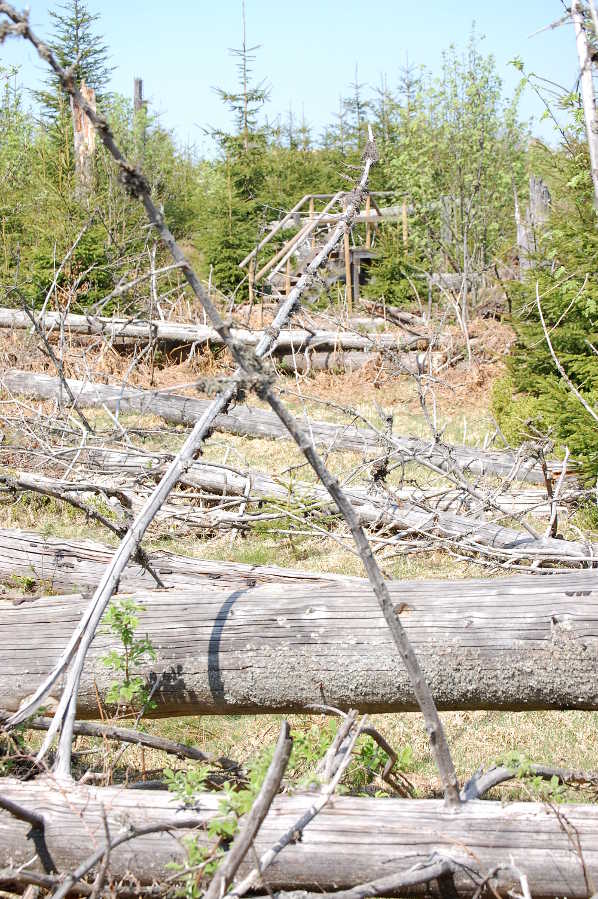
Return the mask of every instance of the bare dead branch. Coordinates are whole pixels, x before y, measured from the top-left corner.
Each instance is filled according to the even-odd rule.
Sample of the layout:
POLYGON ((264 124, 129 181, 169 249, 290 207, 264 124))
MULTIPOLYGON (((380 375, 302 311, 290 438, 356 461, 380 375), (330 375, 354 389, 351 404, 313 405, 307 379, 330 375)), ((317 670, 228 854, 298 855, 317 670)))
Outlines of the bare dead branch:
POLYGON ((205 899, 221 899, 231 883, 239 867, 248 853, 278 791, 288 764, 293 743, 288 724, 285 720, 281 726, 279 737, 273 758, 261 788, 238 834, 235 838, 224 859, 218 868, 205 894, 205 899))

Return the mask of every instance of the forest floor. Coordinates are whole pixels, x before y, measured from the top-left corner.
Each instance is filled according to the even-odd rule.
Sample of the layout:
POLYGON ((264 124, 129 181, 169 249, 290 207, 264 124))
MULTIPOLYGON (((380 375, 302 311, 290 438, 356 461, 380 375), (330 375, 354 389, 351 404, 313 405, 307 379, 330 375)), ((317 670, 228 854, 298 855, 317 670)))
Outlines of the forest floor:
MULTIPOLYGON (((598 712, 526 712, 460 711, 442 714, 460 778, 468 777, 480 766, 487 767, 513 751, 537 763, 598 771, 598 712)), ((317 533, 283 535, 265 528, 247 535, 185 533, 163 524, 153 526, 144 545, 195 557, 298 568, 313 571, 362 575, 361 563, 350 549, 317 533)), ((319 373, 301 378, 284 379, 284 399, 293 411, 328 421, 347 421, 341 409, 347 405, 365 417, 380 423, 381 409, 392 409, 396 433, 424 436, 428 434, 417 390, 407 376, 378 384, 373 370, 346 374, 319 373)), ((504 370, 504 355, 512 337, 509 327, 494 321, 474 324, 484 339, 484 360, 449 369, 434 392, 433 407, 446 441, 480 446, 495 429, 489 409, 492 386, 504 370)), ((212 716, 144 721, 145 730, 247 763, 277 739, 279 716, 212 716)), ((92 539, 114 545, 116 538, 72 508, 36 494, 22 494, 15 498, 7 494, 0 503, 0 528, 22 528, 53 536, 92 539)), ((313 480, 297 450, 289 441, 251 439, 215 433, 205 449, 204 459, 226 461, 236 469, 262 469, 275 476, 294 469, 299 480, 313 480)), ((420 714, 374 715, 373 722, 397 751, 402 769, 420 797, 438 796, 438 782, 420 714)), ((390 557, 381 563, 388 576, 401 579, 451 579, 496 576, 486 565, 453 557, 443 550, 437 550, 390 557)), ((179 385, 177 392, 195 393, 188 385, 197 375, 221 372, 218 354, 205 354, 183 361, 165 360, 154 371, 154 387, 179 385)), ((136 435, 145 449, 176 451, 187 433, 183 427, 165 429, 159 419, 125 413, 120 418, 123 427, 136 435)), ((51 366, 41 357, 31 336, 0 334, 0 362, 3 367, 21 367, 52 372, 51 366)), ((113 773, 116 780, 148 778, 173 762, 161 753, 129 746, 113 773)), ((292 728, 301 733, 305 765, 316 755, 328 732, 324 716, 290 716, 292 728)), ((359 483, 363 458, 351 453, 334 453, 327 461, 339 477, 357 472, 355 483, 359 483)), ((126 354, 111 352, 100 361, 105 380, 118 381, 130 364, 126 354)), ((496 798, 537 798, 541 786, 517 781, 492 792, 496 798)), ((82 346, 72 345, 66 371, 77 377, 83 356, 93 371, 98 371, 98 359, 82 346)), ((353 783, 384 790, 384 783, 368 774, 366 758, 358 758, 352 770, 353 783)), ((26 415, 52 414, 52 402, 23 401, 26 415)), ((89 409, 88 416, 97 430, 114 428, 105 412, 89 409)), ((139 365, 130 380, 133 386, 150 387, 149 366, 139 365)), ((593 792, 570 789, 562 794, 580 801, 595 801, 593 792)), ((11 425, 5 429, 3 464, 10 466, 11 425)), ((7 415, 13 399, 0 391, 0 401, 7 415)), ((77 750, 96 745, 79 737, 77 750)), ((18 585, 7 579, 3 586, 13 594, 18 585)))

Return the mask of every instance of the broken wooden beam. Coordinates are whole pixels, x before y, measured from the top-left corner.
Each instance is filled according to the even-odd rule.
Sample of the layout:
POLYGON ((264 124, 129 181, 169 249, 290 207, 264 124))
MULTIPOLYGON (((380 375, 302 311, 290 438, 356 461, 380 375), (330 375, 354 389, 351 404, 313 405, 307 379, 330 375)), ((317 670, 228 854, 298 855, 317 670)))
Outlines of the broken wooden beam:
MULTIPOLYGON (((150 686, 157 684, 154 716, 307 712, 319 703, 374 712, 404 712, 418 709, 412 687, 371 588, 363 580, 307 583, 303 586, 291 579, 253 588, 239 585, 225 589, 201 587, 128 593, 141 607, 139 632, 148 635, 157 655, 137 669, 150 686)), ((543 576, 522 576, 492 580, 388 582, 391 598, 411 641, 438 706, 444 709, 536 710, 541 709, 598 709, 598 585, 592 571, 543 576)), ((3 633, 0 648, 0 707, 14 713, 52 669, 80 619, 88 600, 80 595, 40 597, 24 601, 0 600, 3 633)), ((104 696, 115 676, 101 661, 111 650, 119 651, 119 638, 99 630, 89 651, 77 698, 77 716, 82 719, 99 717, 98 695, 104 696)), ((63 686, 56 683, 45 704, 52 709, 63 686)))
MULTIPOLYGON (((350 888, 364 882, 409 871, 443 858, 451 862, 450 895, 468 898, 481 893, 488 877, 497 896, 519 891, 522 874, 534 899, 566 896, 570 899, 589 899, 598 880, 598 806, 588 805, 470 801, 456 812, 439 800, 375 799, 336 795, 304 830, 300 839, 290 842, 263 876, 262 891, 295 890, 329 891, 350 888)), ((154 823, 171 824, 170 835, 161 832, 140 836, 110 851, 109 876, 140 886, 172 879, 172 863, 184 865, 187 860, 183 837, 192 833, 199 846, 212 845, 205 826, 221 812, 219 792, 199 794, 192 809, 182 807, 169 792, 92 786, 60 782, 48 778, 23 783, 11 778, 0 780, 0 793, 5 799, 42 816, 44 846, 57 871, 71 871, 105 844, 105 827, 113 836, 154 823)), ((45 872, 31 837, 31 825, 0 809, 0 874, 4 889, 24 883, 10 880, 10 872, 45 872)), ((241 880, 255 866, 255 859, 275 844, 279 838, 296 824, 314 801, 314 792, 277 796, 255 840, 255 854, 250 852, 236 875, 241 880)), ((401 896, 429 893, 421 885, 399 890, 401 896)))
MULTIPOLYGON (((476 475, 511 476, 520 481, 544 483, 542 470, 533 457, 518 456, 514 453, 489 451, 467 446, 438 444, 424 439, 393 434, 389 438, 393 448, 392 459, 408 461, 426 460, 444 470, 455 465, 461 470, 476 475)), ((210 401, 177 395, 169 391, 152 391, 67 379, 79 406, 103 406, 156 415, 169 422, 191 426, 202 416, 210 405, 210 401)), ((352 425, 336 424, 300 417, 301 422, 316 445, 323 445, 327 451, 348 451, 371 456, 382 455, 388 444, 374 431, 352 425)), ((290 439, 286 429, 272 412, 250 406, 237 406, 230 412, 215 419, 214 428, 219 431, 257 438, 290 439)), ((14 369, 9 369, 0 374, 0 387, 10 394, 34 396, 39 399, 57 399, 61 394, 61 383, 58 377, 14 369)), ((550 477, 557 479, 562 465, 554 459, 547 462, 550 477)), ((570 462, 566 473, 575 476, 575 464, 570 462)))

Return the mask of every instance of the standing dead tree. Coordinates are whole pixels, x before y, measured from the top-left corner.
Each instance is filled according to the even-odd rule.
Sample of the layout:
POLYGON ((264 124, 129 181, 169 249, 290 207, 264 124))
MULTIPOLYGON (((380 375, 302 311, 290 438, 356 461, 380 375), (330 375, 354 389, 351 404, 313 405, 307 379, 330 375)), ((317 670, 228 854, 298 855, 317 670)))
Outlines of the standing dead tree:
MULTIPOLYGON (((590 158, 591 174, 594 190, 594 202, 598 211, 598 121, 592 71, 593 60, 587 34, 585 17, 587 12, 582 0, 572 0, 570 9, 575 33, 580 72, 580 80, 587 140, 590 158)), ((595 22, 595 13, 593 4, 590 0, 590 5, 595 22)))
MULTIPOLYGON (((461 804, 456 774, 442 725, 433 698, 406 633, 394 609, 389 592, 362 527, 336 479, 329 472, 309 439, 286 409, 273 389, 271 377, 259 360, 295 308, 303 291, 336 244, 348 232, 364 198, 370 169, 378 157, 371 132, 364 154, 364 169, 359 185, 347 198, 346 212, 327 244, 310 265, 294 290, 281 305, 266 340, 253 352, 233 339, 229 328, 210 299, 152 200, 148 183, 140 172, 123 157, 108 125, 87 102, 74 82, 72 73, 62 68, 49 48, 32 33, 27 18, 8 4, 0 2, 0 11, 10 21, 4 23, 1 36, 19 35, 30 41, 59 78, 64 91, 83 108, 119 167, 121 180, 130 194, 141 200, 148 216, 206 312, 238 366, 237 382, 253 388, 261 399, 267 402, 286 427, 334 501, 347 523, 389 629, 410 677, 415 695, 423 715, 447 802, 451 807, 461 804)), ((54 735, 61 729, 56 765, 57 775, 70 778, 72 737, 76 713, 77 691, 87 652, 103 614, 115 589, 119 574, 139 545, 147 527, 181 474, 196 454, 207 430, 203 421, 198 423, 154 493, 124 539, 54 672, 37 690, 34 697, 12 720, 13 725, 23 720, 38 709, 48 691, 61 673, 69 669, 53 728, 44 742, 42 754, 46 752, 54 735)), ((215 416, 225 408, 237 391, 234 383, 213 403, 208 428, 215 416)))
MULTIPOLYGON (((70 99, 73 122, 75 169, 75 174, 80 195, 87 195, 92 187, 93 177, 93 163, 95 148, 95 131, 92 121, 83 107, 72 94, 70 99)), ((83 81, 80 86, 80 93, 89 108, 96 110, 96 104, 95 91, 83 81)))

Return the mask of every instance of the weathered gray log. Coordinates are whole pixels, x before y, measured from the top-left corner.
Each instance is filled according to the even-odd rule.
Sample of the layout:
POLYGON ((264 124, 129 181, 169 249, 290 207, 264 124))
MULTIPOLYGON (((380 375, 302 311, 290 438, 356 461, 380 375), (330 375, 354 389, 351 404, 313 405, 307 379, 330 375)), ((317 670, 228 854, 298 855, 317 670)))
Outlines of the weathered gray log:
MULTIPOLYGON (((358 488, 345 488, 345 493, 357 514, 360 524, 369 528, 384 528, 393 534, 405 531, 456 543, 461 551, 477 552, 509 558, 573 564, 598 558, 598 545, 535 536, 483 519, 478 502, 477 514, 468 517, 450 512, 450 498, 459 509, 458 491, 449 491, 448 510, 433 494, 429 500, 426 492, 412 488, 387 492, 379 489, 358 488)), ((207 463, 195 463, 184 478, 187 483, 221 496, 238 496, 250 501, 273 501, 286 507, 291 503, 300 514, 302 507, 312 512, 317 507, 329 513, 337 511, 326 490, 320 485, 274 479, 262 472, 252 471, 245 474, 207 463)), ((182 506, 171 500, 159 511, 158 520, 168 519, 203 528, 233 526, 240 521, 237 514, 216 508, 212 512, 192 507, 187 499, 182 506)), ((144 457, 140 454, 104 451, 100 449, 94 452, 95 457, 110 464, 120 457, 130 470, 133 458, 137 455, 137 469, 153 476, 162 472, 159 463, 153 468, 154 457, 144 457)), ((81 484, 23 473, 17 478, 21 484, 53 489, 67 495, 74 489, 79 495, 81 484)), ((122 490, 134 512, 143 504, 143 492, 122 490)), ((510 514, 508 505, 503 505, 498 497, 497 502, 499 516, 510 514)), ((461 491, 461 507, 467 499, 475 506, 476 501, 461 491)))
MULTIPOLYGON (((215 329, 207 325, 165 322, 160 320, 153 321, 74 314, 64 316, 56 312, 45 312, 43 316, 36 314, 39 325, 49 333, 53 331, 58 334, 62 323, 66 330, 76 334, 91 335, 101 335, 114 343, 132 339, 181 345, 204 344, 212 346, 223 346, 223 340, 215 329)), ((374 332, 368 335, 341 330, 318 330, 314 332, 299 328, 282 330, 271 351, 277 353, 310 349, 356 351, 368 351, 378 348, 402 350, 412 348, 425 349, 430 341, 427 337, 402 339, 396 334, 374 332)), ((18 309, 0 308, 0 328, 11 329, 27 329, 31 327, 31 321, 25 313, 18 309)), ((264 335, 264 331, 254 331, 242 328, 233 328, 230 333, 238 341, 250 346, 257 346, 264 335)))
MULTIPOLYGON (((346 372, 357 371, 371 363, 376 364, 380 361, 380 354, 376 352, 356 352, 336 351, 332 350, 328 352, 306 352, 299 349, 296 353, 282 355, 277 362, 283 372, 295 372, 306 373, 310 371, 342 371, 346 372)), ((416 354, 401 354, 401 358, 406 355, 410 360, 416 354)))
MULTIPOLYGON (((172 423, 193 425, 209 406, 209 401, 164 392, 127 388, 69 379, 68 382, 80 406, 93 406, 105 404, 109 407, 157 415, 172 423)), ((476 448, 456 445, 448 447, 451 461, 461 470, 477 475, 495 475, 506 476, 516 469, 517 480, 543 484, 544 479, 541 469, 533 458, 517 459, 513 453, 484 451, 476 448)), ((330 451, 349 451, 371 456, 382 451, 381 440, 373 431, 348 425, 337 425, 305 418, 303 422, 316 445, 324 445, 330 451)), ((239 406, 227 414, 216 416, 214 427, 219 431, 257 438, 290 439, 287 431, 272 412, 249 406, 239 406)), ((0 386, 13 394, 22 394, 44 399, 57 399, 60 394, 60 379, 48 375, 11 369, 0 374, 0 386)), ((422 439, 393 434, 391 439, 396 452, 394 458, 402 458, 406 461, 425 458, 445 471, 448 463, 443 447, 422 439)), ((549 461, 548 468, 553 477, 558 477, 560 466, 559 462, 549 461)), ((571 463, 571 473, 575 473, 575 466, 571 463)))
MULTIPOLYGON (((411 869, 435 856, 455 862, 454 887, 458 896, 472 897, 489 871, 494 871, 492 886, 501 895, 520 889, 519 872, 526 875, 533 899, 566 896, 570 899, 589 899, 598 880, 598 806, 558 804, 558 814, 545 804, 470 801, 456 813, 438 800, 374 799, 340 796, 334 798, 305 830, 301 839, 286 847, 263 877, 269 889, 316 889, 320 891, 343 889, 411 869)), ((105 844, 104 814, 112 837, 123 832, 123 827, 143 827, 154 821, 189 826, 173 834, 179 838, 193 831, 200 846, 209 844, 204 826, 219 813, 219 793, 202 793, 194 810, 180 808, 171 795, 162 791, 135 791, 39 781, 24 783, 7 779, 0 781, 0 792, 4 797, 44 816, 46 848, 58 871, 71 870, 105 844)), ((183 841, 159 832, 126 842, 110 854, 110 873, 116 880, 131 874, 133 881, 146 885, 172 875, 171 862, 186 863, 183 841)), ((29 835, 30 826, 0 809, 0 868, 23 866, 26 870, 43 871, 29 835)), ((277 797, 257 836, 255 846, 258 858, 312 805, 313 793, 277 797)), ((251 853, 236 874, 240 880, 253 868, 255 856, 251 853)), ((421 886, 400 892, 402 896, 422 893, 421 886)))
MULTIPOLYGON (((292 372, 296 370, 301 373, 326 370, 337 371, 357 371, 370 363, 377 364, 384 358, 380 352, 337 351, 317 352, 300 350, 293 354, 285 354, 279 359, 279 364, 283 370, 292 372)), ((416 374, 419 370, 420 352, 397 352, 388 361, 391 368, 402 372, 416 374)), ((431 366, 433 371, 437 371, 447 359, 447 354, 442 352, 432 352, 431 357, 431 366)), ((426 353, 426 367, 428 364, 428 357, 426 353)))
MULTIPOLYGON (((44 590, 83 591, 97 586, 115 550, 107 545, 88 540, 77 541, 43 536, 34 532, 0 529, 0 577, 10 589, 22 586, 25 579, 33 579, 41 583, 44 590)), ((306 582, 315 586, 347 580, 346 577, 283 568, 197 559, 161 551, 148 554, 152 564, 167 587, 176 588, 194 587, 199 583, 221 589, 242 589, 264 583, 299 583, 306 582)), ((120 590, 150 589, 154 581, 147 571, 136 562, 130 562, 120 582, 120 590)), ((351 582, 362 583, 360 578, 348 578, 351 582)))
MULTIPOLYGON (((151 483, 162 474, 170 457, 156 453, 139 452, 132 448, 121 450, 90 447, 53 447, 51 462, 59 456, 63 463, 69 462, 80 475, 77 479, 65 480, 22 471, 15 475, 24 490, 28 484, 41 489, 47 486, 60 492, 81 495, 86 489, 122 493, 128 507, 134 510, 144 499, 143 480, 151 483)), ((210 496, 237 497, 254 502, 270 501, 306 505, 312 510, 315 504, 329 512, 333 506, 327 494, 320 486, 286 477, 275 478, 254 468, 244 472, 216 463, 194 462, 180 482, 185 486, 196 487, 210 496)), ((477 517, 482 516, 484 493, 477 499, 464 489, 448 488, 425 489, 406 485, 390 488, 394 501, 402 506, 406 503, 439 512, 468 512, 475 508, 477 517)), ((493 499, 492 510, 508 516, 527 514, 543 517, 550 516, 551 506, 544 489, 528 488, 518 491, 502 492, 493 499)), ((205 510, 197 508, 190 498, 184 495, 171 497, 156 517, 189 522, 197 521, 206 527, 205 510)), ((359 487, 350 487, 345 489, 356 505, 375 506, 377 511, 363 517, 362 524, 375 523, 381 508, 387 508, 374 491, 359 487)), ((575 501, 576 495, 574 491, 565 493, 559 498, 558 510, 575 501)))
MULTIPOLYGON (((158 681, 156 716, 308 711, 317 703, 376 712, 412 711, 417 707, 407 673, 398 657, 371 588, 364 582, 298 586, 290 583, 217 590, 200 587, 178 590, 137 592, 132 596, 144 608, 138 629, 149 636, 158 656, 139 669, 150 685, 158 681)), ((598 709, 598 584, 592 571, 546 577, 521 576, 498 580, 389 582, 390 591, 438 706, 447 709, 598 709)), ((51 670, 79 620, 86 599, 73 595, 42 597, 18 604, 1 600, 2 640, 0 647, 0 707, 14 712, 51 670)), ((102 657, 120 645, 116 637, 100 631, 90 648, 77 699, 77 717, 84 719, 99 716, 97 695, 107 690, 115 675, 102 664, 102 657)), ((48 705, 59 697, 61 684, 55 684, 48 705)))

